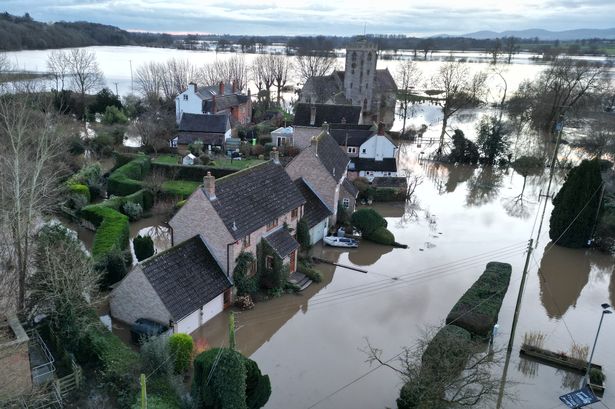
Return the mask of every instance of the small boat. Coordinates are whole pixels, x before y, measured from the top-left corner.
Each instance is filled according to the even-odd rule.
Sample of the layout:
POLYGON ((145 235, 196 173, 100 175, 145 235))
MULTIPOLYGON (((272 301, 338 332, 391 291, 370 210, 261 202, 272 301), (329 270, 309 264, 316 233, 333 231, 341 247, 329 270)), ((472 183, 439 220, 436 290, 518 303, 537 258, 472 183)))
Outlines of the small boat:
POLYGON ((331 236, 328 236, 323 239, 324 243, 330 246, 337 247, 353 248, 357 248, 360 243, 356 240, 351 238, 331 236))

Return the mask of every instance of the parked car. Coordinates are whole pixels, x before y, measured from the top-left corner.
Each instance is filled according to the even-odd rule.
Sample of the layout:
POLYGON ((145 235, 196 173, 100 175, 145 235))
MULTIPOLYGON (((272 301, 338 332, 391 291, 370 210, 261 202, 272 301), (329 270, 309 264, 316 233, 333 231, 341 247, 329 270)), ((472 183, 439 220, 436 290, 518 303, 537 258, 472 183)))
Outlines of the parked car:
POLYGON ((131 338, 134 343, 140 343, 143 338, 146 338, 159 335, 167 331, 168 327, 164 325, 154 321, 144 318, 138 318, 132 326, 130 330, 131 334, 131 338))

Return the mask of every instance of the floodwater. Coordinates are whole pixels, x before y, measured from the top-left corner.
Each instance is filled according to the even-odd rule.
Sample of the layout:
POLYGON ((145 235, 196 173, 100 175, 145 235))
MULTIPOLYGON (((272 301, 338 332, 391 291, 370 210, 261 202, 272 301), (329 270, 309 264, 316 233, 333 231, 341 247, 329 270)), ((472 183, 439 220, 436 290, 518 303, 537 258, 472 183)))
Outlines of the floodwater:
MULTIPOLYGON (((495 348, 505 348, 508 342, 514 308, 529 239, 536 238, 544 201, 539 203, 539 193, 546 190, 548 174, 528 177, 522 197, 523 178, 511 170, 446 165, 420 160, 417 145, 406 145, 401 149, 400 166, 422 176, 424 182, 417 188, 415 203, 380 204, 376 207, 385 217, 398 242, 410 245, 408 249, 399 249, 363 242, 358 249, 346 250, 318 247, 313 250, 315 255, 342 264, 368 270, 366 274, 341 267, 318 265, 325 273, 323 283, 313 285, 299 295, 289 295, 258 304, 252 311, 237 312, 237 347, 257 362, 263 372, 271 377, 272 394, 266 408, 375 408, 394 407, 402 382, 393 370, 368 365, 366 361, 366 340, 383 351, 382 357, 387 359, 399 353, 404 346, 412 346, 428 328, 441 325, 452 306, 482 272, 487 261, 511 262, 513 269, 511 283, 500 313, 495 348)), ((557 351, 569 351, 573 342, 591 346, 601 313, 601 302, 615 302, 615 258, 590 250, 570 250, 551 245, 548 236, 549 202, 541 235, 532 253, 514 349, 507 375, 507 394, 515 394, 518 400, 504 400, 502 407, 511 409, 524 408, 549 409, 558 406, 558 396, 581 384, 579 376, 520 359, 518 349, 525 332, 540 331, 546 335, 544 347, 557 351)), ((615 355, 611 351, 615 334, 615 318, 606 317, 593 361, 604 366, 608 378, 615 380, 615 355)), ((227 314, 221 314, 193 334, 201 345, 219 346, 227 343, 227 314)), ((606 405, 615 405, 615 394, 607 378, 606 405)), ((556 175, 554 183, 557 191, 563 175, 556 175)))

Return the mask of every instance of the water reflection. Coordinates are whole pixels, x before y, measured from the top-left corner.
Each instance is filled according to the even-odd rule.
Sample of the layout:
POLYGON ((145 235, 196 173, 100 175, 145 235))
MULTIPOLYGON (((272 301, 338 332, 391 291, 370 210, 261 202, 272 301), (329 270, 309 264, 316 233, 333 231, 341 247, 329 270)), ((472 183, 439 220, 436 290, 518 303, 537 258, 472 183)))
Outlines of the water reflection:
POLYGON ((454 192, 458 185, 467 181, 472 177, 475 171, 476 167, 465 165, 459 165, 434 162, 423 160, 421 164, 425 174, 435 185, 439 193, 439 194, 450 193, 454 192))
POLYGON ((580 294, 583 289, 588 282, 590 270, 590 264, 585 250, 570 249, 558 246, 551 246, 550 242, 546 247, 548 250, 541 260, 539 281, 540 283, 540 298, 549 318, 561 318, 571 306, 575 307, 580 294))
POLYGON ((366 241, 362 241, 360 247, 353 251, 348 254, 349 261, 358 266, 370 266, 374 264, 384 255, 390 253, 393 249, 393 247, 389 246, 380 245, 372 243, 366 241))
POLYGON ((486 166, 478 169, 475 173, 467 182, 468 192, 466 199, 466 205, 470 207, 478 207, 486 204, 492 201, 497 197, 502 186, 503 178, 505 172, 499 169, 494 168, 490 166, 486 166))

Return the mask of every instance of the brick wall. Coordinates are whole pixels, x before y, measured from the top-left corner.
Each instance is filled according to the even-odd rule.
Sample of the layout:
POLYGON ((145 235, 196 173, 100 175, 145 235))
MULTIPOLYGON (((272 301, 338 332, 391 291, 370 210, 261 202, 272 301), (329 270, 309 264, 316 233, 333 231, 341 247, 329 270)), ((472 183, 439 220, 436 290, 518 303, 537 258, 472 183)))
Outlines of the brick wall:
POLYGON ((29 359, 28 344, 29 339, 16 317, 9 318, 9 323, 3 323, 4 328, 1 329, 11 333, 11 338, 7 339, 0 339, 0 401, 11 398, 30 392, 32 388, 30 363, 29 359))

